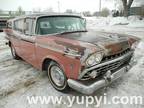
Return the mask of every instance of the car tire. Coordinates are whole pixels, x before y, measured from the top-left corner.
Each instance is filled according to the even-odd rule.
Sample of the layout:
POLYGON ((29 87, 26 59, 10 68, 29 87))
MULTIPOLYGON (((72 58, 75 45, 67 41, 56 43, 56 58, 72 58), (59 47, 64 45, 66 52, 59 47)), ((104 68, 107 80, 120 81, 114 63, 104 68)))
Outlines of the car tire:
POLYGON ((10 46, 11 50, 11 53, 13 58, 17 60, 21 59, 20 58, 16 53, 16 51, 13 45, 10 46))
POLYGON ((50 63, 47 70, 48 74, 48 78, 52 86, 57 90, 62 92, 66 92, 65 93, 69 91, 70 89, 67 83, 67 79, 66 75, 65 75, 63 70, 58 63, 52 61, 51 63, 50 61, 50 63))

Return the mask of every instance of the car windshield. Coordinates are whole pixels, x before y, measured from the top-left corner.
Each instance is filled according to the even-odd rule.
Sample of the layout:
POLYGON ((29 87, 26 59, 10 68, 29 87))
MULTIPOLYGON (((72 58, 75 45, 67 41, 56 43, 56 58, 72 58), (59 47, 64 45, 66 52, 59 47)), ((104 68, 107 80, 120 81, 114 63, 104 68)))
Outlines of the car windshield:
POLYGON ((59 33, 72 32, 80 31, 84 31, 86 30, 84 22, 84 19, 78 17, 64 16, 58 16, 54 17, 45 17, 39 18, 37 23, 36 34, 44 35, 49 34, 59 33))

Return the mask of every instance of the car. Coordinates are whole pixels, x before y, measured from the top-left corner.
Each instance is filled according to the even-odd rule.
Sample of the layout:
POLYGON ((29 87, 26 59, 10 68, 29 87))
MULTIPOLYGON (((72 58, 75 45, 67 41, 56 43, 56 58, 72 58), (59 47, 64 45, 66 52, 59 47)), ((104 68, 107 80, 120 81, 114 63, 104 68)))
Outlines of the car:
POLYGON ((0 15, 0 32, 3 32, 3 28, 4 30, 7 26, 7 21, 12 18, 14 18, 14 17, 7 15, 3 16, 5 15, 0 15))
POLYGON ((81 93, 86 94, 92 94, 97 90, 104 87, 113 82, 119 78, 123 75, 125 75, 128 70, 132 67, 131 61, 134 53, 135 48, 139 41, 139 39, 133 36, 121 34, 103 32, 95 30, 87 30, 86 25, 86 20, 82 16, 74 14, 58 13, 41 13, 39 14, 33 14, 19 17, 8 21, 8 27, 4 30, 6 34, 6 39, 8 40, 8 44, 11 49, 11 52, 14 59, 22 59, 29 63, 36 68, 41 70, 47 72, 48 78, 52 86, 57 90, 63 92, 69 92, 70 88, 71 88, 81 93))
POLYGON ((7 27, 6 26, 7 20, 5 19, 1 19, 0 17, 0 32, 3 32, 3 29, 7 27))

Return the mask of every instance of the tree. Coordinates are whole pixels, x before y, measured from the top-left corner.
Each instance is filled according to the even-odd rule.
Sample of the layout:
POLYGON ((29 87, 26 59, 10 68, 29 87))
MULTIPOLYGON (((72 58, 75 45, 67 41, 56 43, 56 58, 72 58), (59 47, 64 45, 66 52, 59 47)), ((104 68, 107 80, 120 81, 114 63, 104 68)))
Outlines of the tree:
POLYGON ((142 5, 142 15, 144 18, 144 5, 142 5))
POLYGON ((109 15, 109 9, 107 8, 103 8, 101 12, 100 13, 101 16, 106 17, 109 15))
POLYGON ((16 12, 17 17, 18 16, 26 14, 25 13, 22 8, 23 7, 19 6, 16 12))
POLYGON ((134 0, 121 0, 123 5, 123 13, 125 17, 128 17, 130 9, 131 6, 134 0))
POLYGON ((4 10, 0 9, 0 14, 4 12, 2 11, 4 10))

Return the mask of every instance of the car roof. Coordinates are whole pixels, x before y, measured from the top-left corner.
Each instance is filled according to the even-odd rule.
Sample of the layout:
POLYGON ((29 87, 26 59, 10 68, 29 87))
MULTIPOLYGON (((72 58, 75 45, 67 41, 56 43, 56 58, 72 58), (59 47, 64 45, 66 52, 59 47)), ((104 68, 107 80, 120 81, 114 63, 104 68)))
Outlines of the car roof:
POLYGON ((75 14, 65 13, 33 13, 35 14, 31 14, 22 16, 20 16, 13 19, 16 20, 24 18, 37 18, 51 16, 69 16, 82 18, 83 17, 79 14, 75 14))

